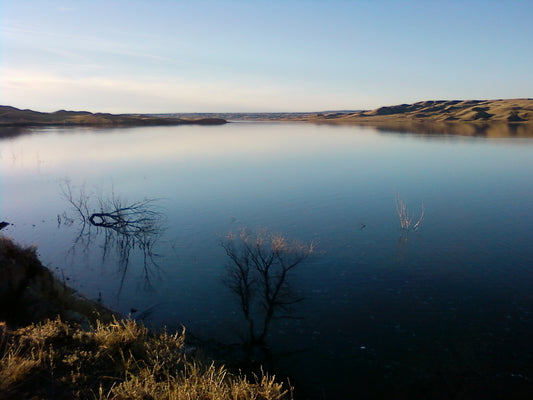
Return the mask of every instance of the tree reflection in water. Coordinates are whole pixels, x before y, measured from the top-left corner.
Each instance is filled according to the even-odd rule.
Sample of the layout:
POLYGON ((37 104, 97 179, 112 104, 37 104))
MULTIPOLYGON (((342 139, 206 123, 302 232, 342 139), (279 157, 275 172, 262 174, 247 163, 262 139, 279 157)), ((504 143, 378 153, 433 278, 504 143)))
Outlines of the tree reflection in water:
POLYGON ((243 339, 243 346, 250 359, 255 350, 260 350, 266 358, 270 355, 266 340, 273 320, 280 319, 294 319, 291 313, 291 306, 304 299, 291 290, 290 279, 291 272, 305 261, 314 252, 314 245, 291 241, 279 234, 273 234, 263 230, 252 232, 243 228, 237 234, 233 233, 228 234, 221 243, 229 259, 225 284, 237 297, 244 318, 248 326, 247 333, 243 339))
POLYGON ((69 180, 65 180, 61 185, 61 195, 69 204, 76 217, 72 218, 66 212, 57 216, 59 225, 72 226, 77 224, 79 231, 74 240, 69 253, 74 254, 80 249, 86 257, 95 249, 94 243, 98 240, 98 250, 102 252, 102 260, 108 259, 111 252, 115 252, 121 276, 118 296, 121 293, 130 263, 130 257, 133 250, 138 250, 143 259, 142 286, 144 290, 153 291, 152 279, 159 273, 159 267, 156 261, 157 255, 154 251, 155 244, 164 230, 164 214, 158 211, 156 207, 156 199, 146 199, 135 202, 128 202, 122 199, 111 190, 110 195, 104 196, 102 190, 88 191, 85 184, 79 187, 73 187, 69 180))

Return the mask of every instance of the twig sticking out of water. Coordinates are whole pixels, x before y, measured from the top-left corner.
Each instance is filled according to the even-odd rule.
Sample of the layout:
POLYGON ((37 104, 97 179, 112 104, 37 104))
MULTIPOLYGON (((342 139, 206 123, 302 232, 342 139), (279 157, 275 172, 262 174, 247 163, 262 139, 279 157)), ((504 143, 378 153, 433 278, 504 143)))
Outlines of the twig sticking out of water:
POLYGON ((395 204, 399 220, 401 229, 407 231, 411 230, 416 231, 420 226, 424 218, 425 214, 425 208, 423 203, 421 209, 421 213, 418 219, 413 223, 414 219, 414 215, 410 214, 406 204, 399 194, 396 194, 395 199, 395 204))

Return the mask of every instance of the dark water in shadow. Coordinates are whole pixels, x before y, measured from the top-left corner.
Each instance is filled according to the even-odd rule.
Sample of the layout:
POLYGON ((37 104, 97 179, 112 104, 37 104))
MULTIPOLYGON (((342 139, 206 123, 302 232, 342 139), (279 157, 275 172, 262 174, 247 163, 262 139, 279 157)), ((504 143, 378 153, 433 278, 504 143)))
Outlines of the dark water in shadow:
POLYGON ((14 223, 6 232, 22 244, 37 244, 42 260, 82 293, 124 313, 144 314, 148 323, 173 327, 183 323, 195 336, 235 344, 246 325, 240 313, 238 302, 223 282, 228 259, 219 244, 226 233, 244 226, 254 229, 262 227, 317 246, 314 255, 291 273, 291 289, 306 300, 294 305, 290 315, 300 318, 275 321, 268 337, 272 358, 266 362, 281 376, 289 374, 301 397, 329 398, 468 399, 526 398, 532 389, 533 349, 530 341, 533 330, 533 184, 533 140, 526 138, 499 138, 409 134, 363 128, 270 123, 235 123, 217 127, 170 127, 97 130, 49 128, 1 140, 1 219, 14 223), (80 237, 80 220, 59 189, 68 180, 76 196, 83 192, 90 197, 89 208, 97 211, 104 200, 119 197, 125 204, 149 198, 164 216, 163 228, 153 244, 153 260, 147 263, 140 246, 131 246, 127 263, 121 262, 121 242, 107 238, 105 230, 93 227, 80 237), (411 213, 417 216, 423 204, 426 211, 422 226, 415 232, 402 232, 393 201, 399 192, 411 213))

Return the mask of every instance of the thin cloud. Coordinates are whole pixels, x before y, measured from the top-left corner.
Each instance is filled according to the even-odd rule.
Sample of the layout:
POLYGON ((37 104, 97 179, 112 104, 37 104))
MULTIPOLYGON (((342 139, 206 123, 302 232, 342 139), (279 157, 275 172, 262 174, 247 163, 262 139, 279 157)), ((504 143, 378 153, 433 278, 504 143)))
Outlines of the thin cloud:
POLYGON ((136 50, 135 46, 129 43, 109 40, 103 42, 101 37, 94 36, 65 34, 53 32, 42 29, 31 29, 11 24, 3 24, 0 28, 0 32, 4 35, 12 36, 18 42, 26 42, 30 47, 35 46, 40 50, 59 55, 65 55, 70 57, 87 58, 87 53, 111 54, 115 56, 125 56, 162 62, 176 62, 172 58, 161 55, 136 50), (35 38, 41 38, 46 37, 58 39, 64 39, 64 41, 52 41, 48 42, 40 40, 37 46, 34 42, 35 38), (29 40, 25 40, 25 36, 30 36, 29 40))
POLYGON ((59 12, 63 12, 66 13, 76 11, 77 9, 73 7, 63 6, 59 6, 56 8, 59 12))

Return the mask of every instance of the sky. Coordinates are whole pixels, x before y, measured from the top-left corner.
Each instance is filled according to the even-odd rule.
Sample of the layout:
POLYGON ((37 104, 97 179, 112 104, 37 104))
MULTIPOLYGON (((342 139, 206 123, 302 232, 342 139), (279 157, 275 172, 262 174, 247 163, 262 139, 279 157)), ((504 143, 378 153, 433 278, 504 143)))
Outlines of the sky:
POLYGON ((0 104, 49 112, 61 109, 119 113, 306 111, 373 109, 381 106, 435 99, 485 99, 533 97, 533 0, 396 1, 368 0, 284 0, 188 0, 104 0, 1 0, 0 5, 0 104))

